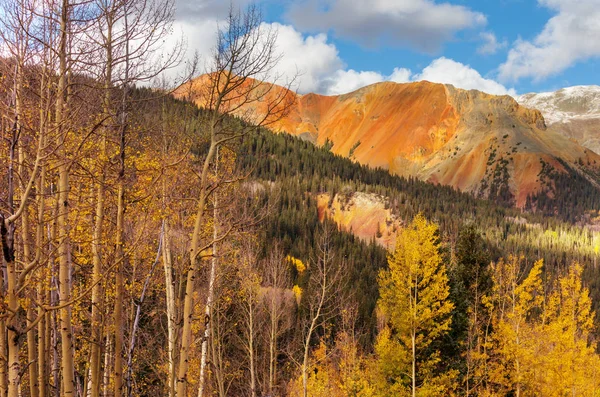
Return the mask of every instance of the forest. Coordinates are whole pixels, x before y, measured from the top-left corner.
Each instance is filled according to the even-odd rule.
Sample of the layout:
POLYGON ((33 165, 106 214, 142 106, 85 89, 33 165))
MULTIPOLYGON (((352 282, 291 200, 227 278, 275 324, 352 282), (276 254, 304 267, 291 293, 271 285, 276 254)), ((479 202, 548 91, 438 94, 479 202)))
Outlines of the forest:
POLYGON ((527 212, 442 186, 394 176, 381 169, 371 169, 294 137, 270 133, 267 127, 290 109, 291 91, 272 91, 264 84, 277 61, 274 32, 264 28, 259 7, 231 11, 225 25, 215 32, 219 43, 207 63, 201 93, 203 107, 171 97, 172 91, 198 73, 194 63, 170 82, 164 73, 181 62, 182 42, 166 53, 163 44, 173 22, 173 2, 144 0, 8 0, 1 3, 0 40, 0 231, 2 251, 0 274, 0 397, 235 396, 531 396, 596 395, 599 391, 596 315, 600 294, 597 265, 600 235, 586 225, 600 208, 588 184, 546 170, 547 189, 569 187, 571 195, 532 196, 527 212), (402 220, 395 247, 390 253, 373 241, 363 241, 329 219, 319 220, 315 195, 326 192, 332 196, 367 192, 386 197, 390 210, 402 220), (239 109, 259 104, 269 110, 262 117, 239 109), (571 208, 572 194, 593 195, 571 208))

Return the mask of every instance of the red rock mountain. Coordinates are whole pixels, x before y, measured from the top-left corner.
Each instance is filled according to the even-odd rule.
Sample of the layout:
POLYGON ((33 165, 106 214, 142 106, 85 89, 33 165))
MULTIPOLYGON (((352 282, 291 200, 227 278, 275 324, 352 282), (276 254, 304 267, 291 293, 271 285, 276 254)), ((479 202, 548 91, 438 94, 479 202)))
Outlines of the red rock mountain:
MULTIPOLYGON (((528 195, 542 189, 539 174, 544 163, 564 172, 566 166, 585 176, 584 167, 600 167, 600 156, 546 126, 543 116, 539 111, 523 107, 510 96, 495 96, 473 90, 467 91, 452 86, 422 81, 404 84, 388 82, 374 84, 344 95, 328 96, 314 94, 298 95, 288 115, 270 126, 273 130, 295 135, 319 145, 329 145, 334 153, 350 157, 363 164, 387 169, 391 173, 448 185, 485 197, 497 198, 501 195, 518 206, 523 206, 528 195)), ((182 97, 191 94, 192 99, 201 106, 204 102, 199 92, 206 79, 200 77, 187 86, 181 87, 175 95, 182 97)), ((267 99, 242 108, 238 111, 262 113, 267 99)), ((270 95, 281 95, 282 87, 268 85, 271 89, 270 95)))

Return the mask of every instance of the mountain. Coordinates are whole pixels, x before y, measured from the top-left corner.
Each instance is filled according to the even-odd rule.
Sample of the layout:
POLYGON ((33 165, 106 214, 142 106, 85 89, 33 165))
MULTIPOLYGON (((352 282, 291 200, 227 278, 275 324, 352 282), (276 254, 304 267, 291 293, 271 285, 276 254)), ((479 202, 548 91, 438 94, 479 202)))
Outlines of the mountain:
MULTIPOLYGON (((595 185, 597 168, 600 164, 600 157, 556 131, 548 128, 540 111, 520 106, 511 96, 495 96, 473 90, 467 91, 450 86, 423 81, 414 83, 400 84, 388 82, 374 84, 344 95, 326 96, 316 94, 296 95, 295 102, 286 117, 270 125, 274 131, 292 134, 321 146, 329 147, 333 153, 349 157, 363 164, 388 170, 392 174, 448 185, 479 196, 522 207, 527 204, 527 198, 551 187, 553 180, 539 176, 544 173, 549 175, 575 173, 583 176, 582 180, 595 185)), ((202 76, 188 85, 182 86, 175 95, 191 99, 201 106, 205 103, 201 94, 206 78, 202 76)), ((265 101, 255 103, 250 107, 241 107, 238 112, 264 112, 261 105, 265 101)), ((264 83, 270 91, 268 95, 279 95, 284 88, 264 83)))
POLYGON ((582 145, 600 154, 600 86, 594 85, 592 86, 577 86, 564 88, 554 92, 532 93, 522 95, 516 98, 519 103, 527 107, 539 109, 542 113, 549 127, 575 140, 582 145))

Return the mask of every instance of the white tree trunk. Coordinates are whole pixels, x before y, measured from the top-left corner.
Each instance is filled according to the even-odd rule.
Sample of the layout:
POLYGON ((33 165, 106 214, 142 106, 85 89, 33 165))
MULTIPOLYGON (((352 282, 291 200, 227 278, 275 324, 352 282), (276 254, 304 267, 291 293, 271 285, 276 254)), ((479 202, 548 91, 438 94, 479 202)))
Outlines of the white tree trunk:
MULTIPOLYGON (((217 242, 216 242, 218 235, 218 198, 217 193, 215 190, 213 205, 213 239, 211 264, 211 268, 209 280, 209 286, 207 300, 205 307, 205 328, 202 340, 201 353, 200 374, 198 392, 198 397, 204 397, 206 367, 207 363, 208 345, 210 334, 210 319, 214 297, 214 291, 216 276, 216 269, 218 264, 217 259, 217 242)), ((215 176, 218 176, 219 150, 217 146, 215 158, 215 176)))

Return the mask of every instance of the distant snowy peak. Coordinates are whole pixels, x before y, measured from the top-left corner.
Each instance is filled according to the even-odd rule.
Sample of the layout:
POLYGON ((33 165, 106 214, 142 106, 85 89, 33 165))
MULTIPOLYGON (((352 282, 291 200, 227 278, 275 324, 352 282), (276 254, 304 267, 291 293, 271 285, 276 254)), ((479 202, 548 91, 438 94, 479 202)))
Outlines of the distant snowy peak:
POLYGON ((519 103, 526 107, 538 109, 543 113, 548 125, 555 123, 564 123, 576 119, 583 120, 600 118, 600 86, 594 85, 588 86, 576 86, 564 88, 554 92, 536 93, 531 93, 522 95, 515 98, 519 103))

